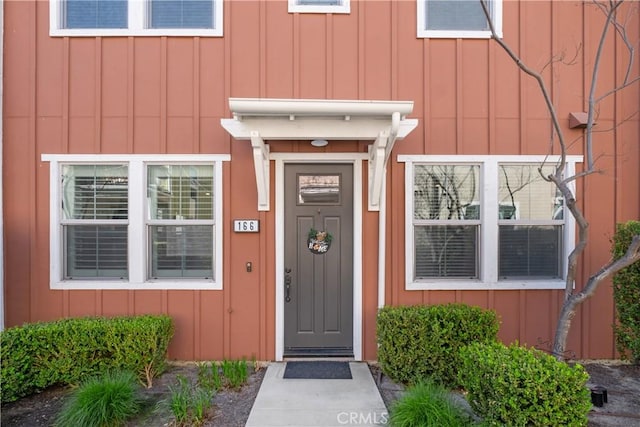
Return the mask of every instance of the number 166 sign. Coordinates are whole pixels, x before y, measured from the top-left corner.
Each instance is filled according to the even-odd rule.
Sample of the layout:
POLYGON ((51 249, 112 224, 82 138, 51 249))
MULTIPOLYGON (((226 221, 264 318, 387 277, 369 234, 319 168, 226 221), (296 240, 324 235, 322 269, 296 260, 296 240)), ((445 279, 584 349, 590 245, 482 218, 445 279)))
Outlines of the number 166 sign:
POLYGON ((259 232, 259 220, 234 220, 234 232, 259 232))

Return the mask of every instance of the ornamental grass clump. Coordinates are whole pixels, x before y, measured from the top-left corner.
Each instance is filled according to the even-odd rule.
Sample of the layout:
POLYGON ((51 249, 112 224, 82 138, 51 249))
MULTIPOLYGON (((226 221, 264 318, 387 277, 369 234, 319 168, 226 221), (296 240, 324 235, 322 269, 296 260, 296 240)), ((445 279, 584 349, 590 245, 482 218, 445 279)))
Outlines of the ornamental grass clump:
POLYGON ((223 381, 218 365, 215 363, 208 363, 202 362, 198 364, 198 385, 203 388, 212 392, 217 392, 221 390, 223 386, 223 381))
POLYGON ((389 421, 392 427, 458 427, 475 425, 473 420, 458 406, 449 397, 448 390, 441 386, 428 382, 421 382, 409 387, 402 398, 395 402, 391 408, 389 421))
POLYGON ((229 388, 234 389, 238 389, 248 380, 248 363, 244 360, 224 360, 221 365, 221 368, 224 378, 225 385, 229 388))
POLYGON ((161 402, 160 406, 168 406, 174 418, 174 426, 201 426, 209 416, 213 405, 213 398, 215 394, 213 390, 197 385, 193 387, 188 378, 183 375, 177 375, 177 384, 169 386, 170 394, 167 400, 161 402))
POLYGON ((135 374, 127 371, 111 371, 102 375, 93 377, 81 384, 71 395, 58 416, 55 423, 55 427, 112 427, 124 425, 127 420, 139 413, 141 406, 141 400, 138 395, 139 384, 135 374))

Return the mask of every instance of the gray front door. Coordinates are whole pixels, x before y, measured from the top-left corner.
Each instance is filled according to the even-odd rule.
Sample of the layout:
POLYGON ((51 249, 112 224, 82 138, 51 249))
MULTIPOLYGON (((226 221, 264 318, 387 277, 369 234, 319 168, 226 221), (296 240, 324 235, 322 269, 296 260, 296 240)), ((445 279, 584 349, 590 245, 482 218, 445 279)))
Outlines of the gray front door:
POLYGON ((336 355, 353 356, 353 166, 349 164, 287 164, 285 168, 285 208, 284 355, 336 355))

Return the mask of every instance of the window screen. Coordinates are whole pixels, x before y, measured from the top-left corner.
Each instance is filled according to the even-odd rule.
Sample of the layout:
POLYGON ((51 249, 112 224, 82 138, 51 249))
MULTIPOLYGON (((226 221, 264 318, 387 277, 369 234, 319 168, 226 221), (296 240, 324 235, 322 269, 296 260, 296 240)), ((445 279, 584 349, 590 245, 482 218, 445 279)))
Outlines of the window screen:
POLYGON ((64 237, 65 277, 69 279, 86 278, 127 278, 128 228, 128 170, 126 165, 63 165, 62 187, 63 233, 64 237))
POLYGON ((64 27, 70 29, 115 28, 127 28, 128 24, 128 15, 127 0, 64 0, 64 27))
MULTIPOLYGON (((448 30, 471 31, 477 31, 488 30, 488 23, 479 0, 426 0, 425 15, 426 30, 448 30)), ((492 1, 487 1, 488 4, 491 10, 492 5, 492 1)))
POLYGON ((152 28, 213 28, 215 20, 214 17, 214 7, 213 0, 151 0, 149 5, 150 9, 150 20, 152 28))
POLYGON ((211 279, 213 275, 214 212, 213 207, 213 165, 158 165, 148 167, 148 179, 149 229, 148 233, 150 258, 149 272, 150 278, 204 278, 211 279))

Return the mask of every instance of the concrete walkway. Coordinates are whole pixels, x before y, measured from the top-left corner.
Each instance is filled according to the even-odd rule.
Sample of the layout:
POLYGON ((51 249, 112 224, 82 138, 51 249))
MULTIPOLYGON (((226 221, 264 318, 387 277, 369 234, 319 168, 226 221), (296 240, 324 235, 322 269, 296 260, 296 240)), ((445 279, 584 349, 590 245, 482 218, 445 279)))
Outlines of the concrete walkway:
POLYGON ((362 362, 349 362, 353 379, 283 379, 286 362, 278 362, 269 364, 246 425, 248 427, 294 426, 298 427, 317 426, 376 426, 388 424, 388 413, 372 377, 368 365, 362 362))

